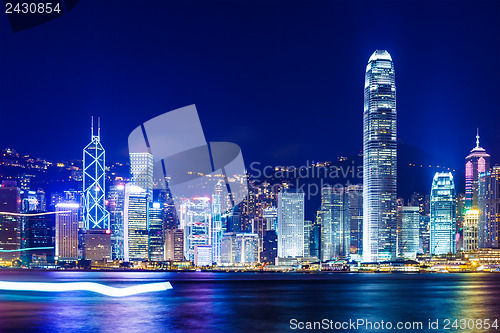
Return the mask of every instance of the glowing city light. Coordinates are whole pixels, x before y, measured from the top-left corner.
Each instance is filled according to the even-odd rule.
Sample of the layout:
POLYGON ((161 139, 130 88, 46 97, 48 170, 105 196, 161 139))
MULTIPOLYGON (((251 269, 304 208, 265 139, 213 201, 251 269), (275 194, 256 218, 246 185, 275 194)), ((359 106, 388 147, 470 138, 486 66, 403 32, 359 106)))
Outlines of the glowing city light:
POLYGON ((104 285, 98 283, 88 282, 52 283, 38 282, 22 282, 0 281, 0 290, 25 291, 50 292, 82 291, 90 291, 112 297, 124 297, 143 293, 163 291, 173 288, 169 282, 152 283, 137 285, 124 288, 117 288, 104 285))
POLYGON ((31 248, 24 248, 20 249, 8 250, 0 249, 0 253, 20 252, 28 251, 41 250, 54 249, 54 247, 33 247, 31 248))

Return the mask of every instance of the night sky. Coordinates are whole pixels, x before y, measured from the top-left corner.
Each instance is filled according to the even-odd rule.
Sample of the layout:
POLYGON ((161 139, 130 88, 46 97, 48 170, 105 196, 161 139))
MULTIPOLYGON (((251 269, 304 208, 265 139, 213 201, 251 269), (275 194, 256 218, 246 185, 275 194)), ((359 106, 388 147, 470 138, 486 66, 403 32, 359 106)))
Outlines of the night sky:
POLYGON ((94 1, 84 0, 63 16, 40 26, 16 33, 12 32, 5 14, 0 14, 0 147, 12 147, 21 152, 56 160, 81 158, 81 150, 90 141, 90 115, 102 116, 102 142, 108 153, 108 160, 127 161, 127 136, 139 124, 167 111, 195 103, 208 141, 231 141, 241 146, 247 164, 253 161, 274 164, 298 164, 310 160, 333 160, 339 155, 350 156, 361 152, 364 72, 368 59, 375 49, 387 49, 395 62, 399 140, 440 158, 456 168, 463 168, 464 158, 475 145, 476 126, 480 128, 481 144, 492 156, 492 163, 500 162, 500 109, 498 100, 500 93, 500 1, 368 1, 173 1, 94 1))

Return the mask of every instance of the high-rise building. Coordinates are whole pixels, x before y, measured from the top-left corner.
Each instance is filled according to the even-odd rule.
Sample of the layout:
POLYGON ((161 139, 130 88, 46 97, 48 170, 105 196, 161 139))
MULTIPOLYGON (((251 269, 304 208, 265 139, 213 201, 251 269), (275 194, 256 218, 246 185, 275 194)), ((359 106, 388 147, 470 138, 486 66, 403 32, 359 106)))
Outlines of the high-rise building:
POLYGON ((109 215, 105 208, 105 151, 100 142, 100 125, 98 125, 97 135, 94 135, 93 122, 92 117, 91 136, 91 142, 83 149, 83 188, 84 210, 84 225, 85 229, 109 229, 109 215))
POLYGON ((344 236, 344 241, 349 241, 344 246, 347 253, 362 255, 363 229, 363 190, 362 185, 350 185, 346 187, 345 209, 346 211, 345 215, 346 219, 346 230, 348 230, 349 234, 344 236))
POLYGON ((500 170, 500 166, 495 166, 485 173, 481 173, 479 179, 479 231, 479 248, 500 248, 500 170))
POLYGON ((266 230, 277 230, 277 208, 272 206, 263 209, 262 214, 262 215, 265 220, 266 230))
POLYGON ((114 260, 124 260, 124 226, 125 204, 125 184, 111 185, 108 192, 108 207, 110 224, 111 236, 112 258, 114 260))
POLYGON ((370 262, 395 259, 396 254, 396 220, 397 178, 397 150, 396 97, 395 73, 391 56, 386 50, 376 50, 370 57, 366 70, 364 90, 363 137, 363 259, 370 262))
POLYGON ((312 221, 310 220, 304 220, 304 257, 311 257, 311 250, 310 252, 311 245, 310 241, 311 237, 312 227, 312 221))
POLYGON ((197 197, 190 200, 186 199, 181 205, 179 214, 180 224, 180 228, 184 230, 184 255, 187 261, 194 261, 194 249, 195 245, 211 245, 210 235, 211 236, 210 228, 212 211, 211 213, 210 197, 197 197))
POLYGON ((148 259, 148 210, 149 196, 146 190, 131 184, 127 184, 125 190, 124 243, 124 259, 126 262, 144 260, 148 259))
POLYGON ((415 258, 417 253, 419 253, 420 244, 419 243, 419 232, 420 216, 419 207, 407 206, 403 206, 401 212, 402 216, 401 239, 400 252, 406 257, 415 258))
POLYGON ((211 237, 211 241, 213 248, 213 262, 220 264, 221 262, 221 243, 223 232, 222 225, 221 196, 217 194, 212 194, 212 208, 211 237))
POLYGON ((153 175, 153 171, 154 163, 152 154, 147 152, 141 153, 130 153, 132 183, 137 186, 145 189, 149 196, 149 200, 152 200, 153 194, 153 188, 154 184, 153 175))
POLYGON ((163 261, 165 256, 164 251, 164 245, 165 243, 163 235, 163 225, 164 211, 160 203, 157 202, 149 203, 150 207, 148 213, 149 214, 148 227, 148 250, 149 254, 148 257, 150 261, 163 261))
POLYGON ((92 229, 90 230, 84 230, 83 236, 84 240, 84 244, 83 257, 87 260, 93 261, 110 260, 112 255, 111 244, 111 230, 92 229))
POLYGON ((322 202, 321 211, 322 217, 321 238, 322 250, 321 248, 322 261, 333 260, 337 259, 342 255, 343 235, 343 227, 345 219, 344 198, 344 188, 322 187, 322 202))
POLYGON ((258 234, 250 233, 236 233, 235 252, 235 259, 236 263, 245 264, 250 264, 259 262, 258 244, 259 240, 258 238, 258 234))
POLYGON ((37 201, 38 205, 37 206, 37 211, 41 212, 45 212, 46 210, 46 198, 44 190, 41 188, 39 188, 36 193, 37 201))
POLYGON ((462 250, 463 248, 463 225, 465 220, 466 206, 465 194, 459 192, 456 196, 456 244, 456 249, 458 250, 462 250))
POLYGON ((260 262, 262 263, 274 265, 276 260, 277 254, 277 235, 275 230, 267 230, 263 237, 263 243, 262 247, 263 249, 260 258, 260 262))
POLYGON ((31 265, 43 265, 54 261, 54 247, 55 213, 32 213, 23 217, 23 248, 32 248, 32 250, 23 252, 26 264, 31 265))
POLYGON ((221 242, 221 263, 230 265, 236 263, 236 233, 234 232, 229 232, 223 234, 221 242))
POLYGON ((212 246, 210 245, 196 244, 194 247, 194 265, 198 267, 201 267, 212 266, 213 262, 212 261, 213 254, 212 253, 212 246))
POLYGON ((182 229, 167 229, 165 237, 165 260, 178 261, 184 261, 184 234, 182 229))
POLYGON ((285 190, 284 192, 280 192, 278 196, 278 257, 282 258, 291 257, 303 257, 304 253, 304 214, 305 194, 300 190, 285 190))
POLYGON ((79 204, 70 202, 69 203, 64 202, 56 204, 55 242, 55 255, 58 261, 74 261, 78 260, 78 238, 79 204))
POLYGON ((479 209, 470 209, 466 211, 463 226, 463 252, 470 252, 478 250, 479 246, 479 236, 478 232, 479 226, 479 209))
POLYGON ((479 132, 477 132, 476 139, 476 147, 471 150, 470 154, 466 157, 465 176, 466 176, 465 183, 466 196, 465 201, 466 209, 477 209, 478 207, 479 174, 485 172, 489 169, 490 159, 490 155, 486 153, 485 149, 479 146, 479 132))
POLYGON ((437 172, 434 177, 431 189, 430 222, 430 254, 437 255, 451 253, 455 253, 456 248, 455 243, 456 217, 455 184, 451 173, 441 173, 437 172))
MULTIPOLYGON (((21 247, 21 217, 17 215, 20 211, 20 206, 21 200, 19 187, 11 186, 7 187, 5 186, 0 188, 0 249, 7 250, 19 250, 21 247)), ((20 252, 0 252, 0 261, 10 262, 20 258, 20 252)))

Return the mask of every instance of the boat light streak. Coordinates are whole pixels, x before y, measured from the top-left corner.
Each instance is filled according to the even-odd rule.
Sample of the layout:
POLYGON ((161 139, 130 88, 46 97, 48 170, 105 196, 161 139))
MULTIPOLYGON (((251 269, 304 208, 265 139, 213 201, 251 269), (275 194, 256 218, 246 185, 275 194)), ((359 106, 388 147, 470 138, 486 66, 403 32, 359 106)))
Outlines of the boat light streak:
POLYGON ((0 281, 0 290, 27 291, 52 292, 77 291, 90 291, 113 297, 124 297, 143 293, 161 291, 172 289, 171 283, 167 282, 153 283, 137 285, 123 288, 117 288, 91 282, 73 282, 55 283, 33 282, 22 282, 0 281))

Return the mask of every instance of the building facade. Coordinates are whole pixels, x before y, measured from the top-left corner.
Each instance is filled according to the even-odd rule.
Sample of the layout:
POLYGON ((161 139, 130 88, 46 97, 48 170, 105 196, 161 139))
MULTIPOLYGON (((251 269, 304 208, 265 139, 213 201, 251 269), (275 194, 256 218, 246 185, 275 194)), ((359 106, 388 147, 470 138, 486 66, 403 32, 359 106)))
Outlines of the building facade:
POLYGON ((500 166, 495 166, 483 174, 482 172, 479 177, 479 224, 478 228, 479 238, 479 248, 500 248, 500 244, 499 240, 500 234, 500 166))
POLYGON ((431 190, 430 219, 430 253, 434 255, 446 254, 451 253, 455 253, 456 249, 455 243, 456 217, 455 185, 453 177, 451 173, 436 173, 433 179, 431 190))
POLYGON ((80 205, 76 203, 63 203, 56 204, 55 242, 55 255, 58 261, 74 261, 78 260, 78 234, 79 212, 80 205))
POLYGON ((376 50, 370 57, 366 70, 364 90, 363 135, 363 260, 370 262, 395 259, 396 254, 396 210, 397 188, 397 156, 396 95, 395 74, 392 58, 386 50, 376 50))
POLYGON ((278 257, 304 257, 304 214, 305 194, 299 190, 294 191, 290 190, 286 190, 285 192, 280 192, 278 196, 278 257))
POLYGON ((466 157, 465 174, 466 177, 465 182, 465 188, 466 194, 465 201, 466 209, 478 209, 479 193, 479 174, 485 172, 489 169, 490 161, 490 155, 486 153, 485 149, 479 146, 479 133, 477 133, 476 140, 476 147, 470 151, 470 154, 466 157))

